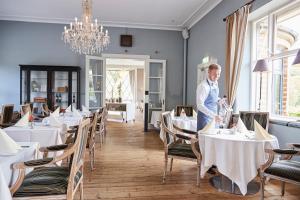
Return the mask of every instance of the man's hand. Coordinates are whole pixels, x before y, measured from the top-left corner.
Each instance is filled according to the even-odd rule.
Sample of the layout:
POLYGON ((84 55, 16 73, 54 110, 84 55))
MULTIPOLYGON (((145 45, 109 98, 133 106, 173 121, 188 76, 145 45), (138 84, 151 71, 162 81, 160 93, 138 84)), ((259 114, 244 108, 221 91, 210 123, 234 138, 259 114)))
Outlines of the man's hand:
POLYGON ((227 100, 227 98, 223 98, 219 100, 218 103, 220 106, 225 104, 227 100))
POLYGON ((219 123, 223 121, 223 118, 217 115, 216 117, 215 115, 215 120, 218 124, 219 123))

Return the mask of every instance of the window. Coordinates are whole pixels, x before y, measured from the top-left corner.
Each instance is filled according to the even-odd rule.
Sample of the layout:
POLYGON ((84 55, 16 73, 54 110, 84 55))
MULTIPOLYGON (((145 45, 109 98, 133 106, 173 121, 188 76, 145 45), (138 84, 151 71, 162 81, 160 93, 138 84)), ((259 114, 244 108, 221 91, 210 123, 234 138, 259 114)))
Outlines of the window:
MULTIPOLYGON (((262 73, 262 81, 261 86, 262 90, 261 101, 261 111, 269 111, 273 116, 292 117, 300 117, 300 68, 292 65, 296 54, 300 47, 300 3, 286 6, 286 7, 276 11, 253 22, 252 27, 253 31, 252 32, 252 49, 253 67, 258 59, 268 59, 271 71, 268 73, 262 73)), ((259 102, 260 73, 252 73, 253 101, 253 105, 257 110, 259 102)))

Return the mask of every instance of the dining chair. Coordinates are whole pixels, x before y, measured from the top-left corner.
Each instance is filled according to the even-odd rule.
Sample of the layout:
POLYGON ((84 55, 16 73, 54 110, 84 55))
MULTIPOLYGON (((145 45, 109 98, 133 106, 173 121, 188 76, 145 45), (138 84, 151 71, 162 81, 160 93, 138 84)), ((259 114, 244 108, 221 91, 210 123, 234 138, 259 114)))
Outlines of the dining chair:
POLYGON ((254 120, 256 120, 262 127, 268 131, 269 123, 269 112, 265 112, 247 111, 240 111, 239 116, 244 123, 248 130, 250 130, 254 131, 254 120))
POLYGON ((165 183, 168 165, 169 158, 171 159, 170 168, 170 172, 172 171, 173 159, 177 159, 186 160, 197 162, 197 186, 201 185, 200 184, 200 173, 201 167, 200 169, 201 161, 202 157, 199 149, 199 145, 198 140, 195 135, 189 134, 185 134, 178 132, 177 133, 173 127, 172 119, 170 112, 165 112, 161 114, 161 119, 162 124, 161 124, 163 136, 164 149, 165 155, 163 177, 163 183, 165 183), (182 143, 180 140, 189 141, 190 144, 182 143))
POLYGON ((90 125, 90 120, 86 119, 80 123, 78 131, 78 137, 74 144, 56 146, 56 148, 48 151, 59 151, 64 150, 63 154, 56 157, 52 157, 24 162, 16 163, 12 167, 19 171, 17 180, 10 189, 13 199, 24 199, 28 200, 47 199, 61 199, 72 200, 74 197, 77 190, 80 189, 80 199, 83 200, 83 171, 85 152, 88 132, 90 125), (58 166, 55 164, 71 156, 72 154, 72 158, 70 166, 58 166), (35 168, 26 175, 25 174, 25 170, 29 168, 35 168))
POLYGON ((97 125, 98 120, 99 116, 99 113, 97 112, 95 112, 93 116, 93 120, 92 120, 90 129, 88 139, 87 145, 88 145, 90 161, 90 167, 91 171, 95 169, 94 164, 95 166, 95 141, 97 125))
POLYGON ((193 106, 177 105, 176 108, 175 116, 180 116, 182 110, 183 108, 186 114, 186 116, 190 117, 193 116, 193 106))
POLYGON ((261 190, 261 195, 260 199, 263 200, 264 198, 264 190, 265 182, 266 178, 270 178, 275 179, 281 181, 281 195, 284 196, 285 190, 285 182, 290 183, 298 185, 300 185, 300 163, 299 161, 291 160, 294 156, 300 156, 300 143, 292 143, 294 144, 289 144, 287 145, 291 148, 287 149, 266 149, 265 151, 269 154, 269 158, 265 164, 261 166, 260 170, 261 190), (277 155, 281 155, 281 160, 277 161, 273 160, 277 155))
POLYGON ((50 110, 47 104, 45 103, 43 104, 42 105, 42 115, 46 117, 47 116, 49 116, 51 111, 50 110))
POLYGON ((21 105, 21 116, 25 115, 28 111, 31 115, 32 112, 30 104, 23 104, 25 105, 21 105))
POLYGON ((14 124, 12 123, 13 115, 14 104, 5 104, 7 105, 3 105, 2 108, 1 116, 0 127, 4 127, 2 128, 8 127, 14 124))

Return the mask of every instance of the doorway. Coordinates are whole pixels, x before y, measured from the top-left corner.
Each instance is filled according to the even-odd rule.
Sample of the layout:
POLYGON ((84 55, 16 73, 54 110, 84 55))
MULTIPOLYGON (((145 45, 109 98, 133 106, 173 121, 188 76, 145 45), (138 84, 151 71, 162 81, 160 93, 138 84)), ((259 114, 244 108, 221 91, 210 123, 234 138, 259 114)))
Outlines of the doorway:
POLYGON ((108 120, 119 121, 139 121, 143 122, 144 111, 144 107, 145 73, 145 61, 136 59, 116 58, 106 58, 106 82, 105 101, 109 108, 108 115, 108 120))

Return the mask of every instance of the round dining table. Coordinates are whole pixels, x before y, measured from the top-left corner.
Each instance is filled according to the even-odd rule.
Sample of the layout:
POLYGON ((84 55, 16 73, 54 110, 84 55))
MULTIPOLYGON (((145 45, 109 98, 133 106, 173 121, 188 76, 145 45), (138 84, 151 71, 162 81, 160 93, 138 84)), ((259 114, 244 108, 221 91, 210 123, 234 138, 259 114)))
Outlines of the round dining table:
POLYGON ((265 152, 265 148, 279 148, 278 139, 274 136, 270 139, 255 139, 255 132, 248 131, 243 133, 228 129, 214 129, 204 134, 196 131, 196 119, 190 118, 186 118, 184 119, 177 119, 173 120, 173 127, 179 131, 190 134, 196 134, 199 140, 199 146, 202 157, 201 166, 201 177, 203 178, 208 170, 212 165, 216 166, 221 175, 212 177, 209 182, 220 191, 236 194, 248 195, 257 193, 259 190, 259 184, 254 180, 258 173, 258 169, 265 163, 268 157, 265 152))

